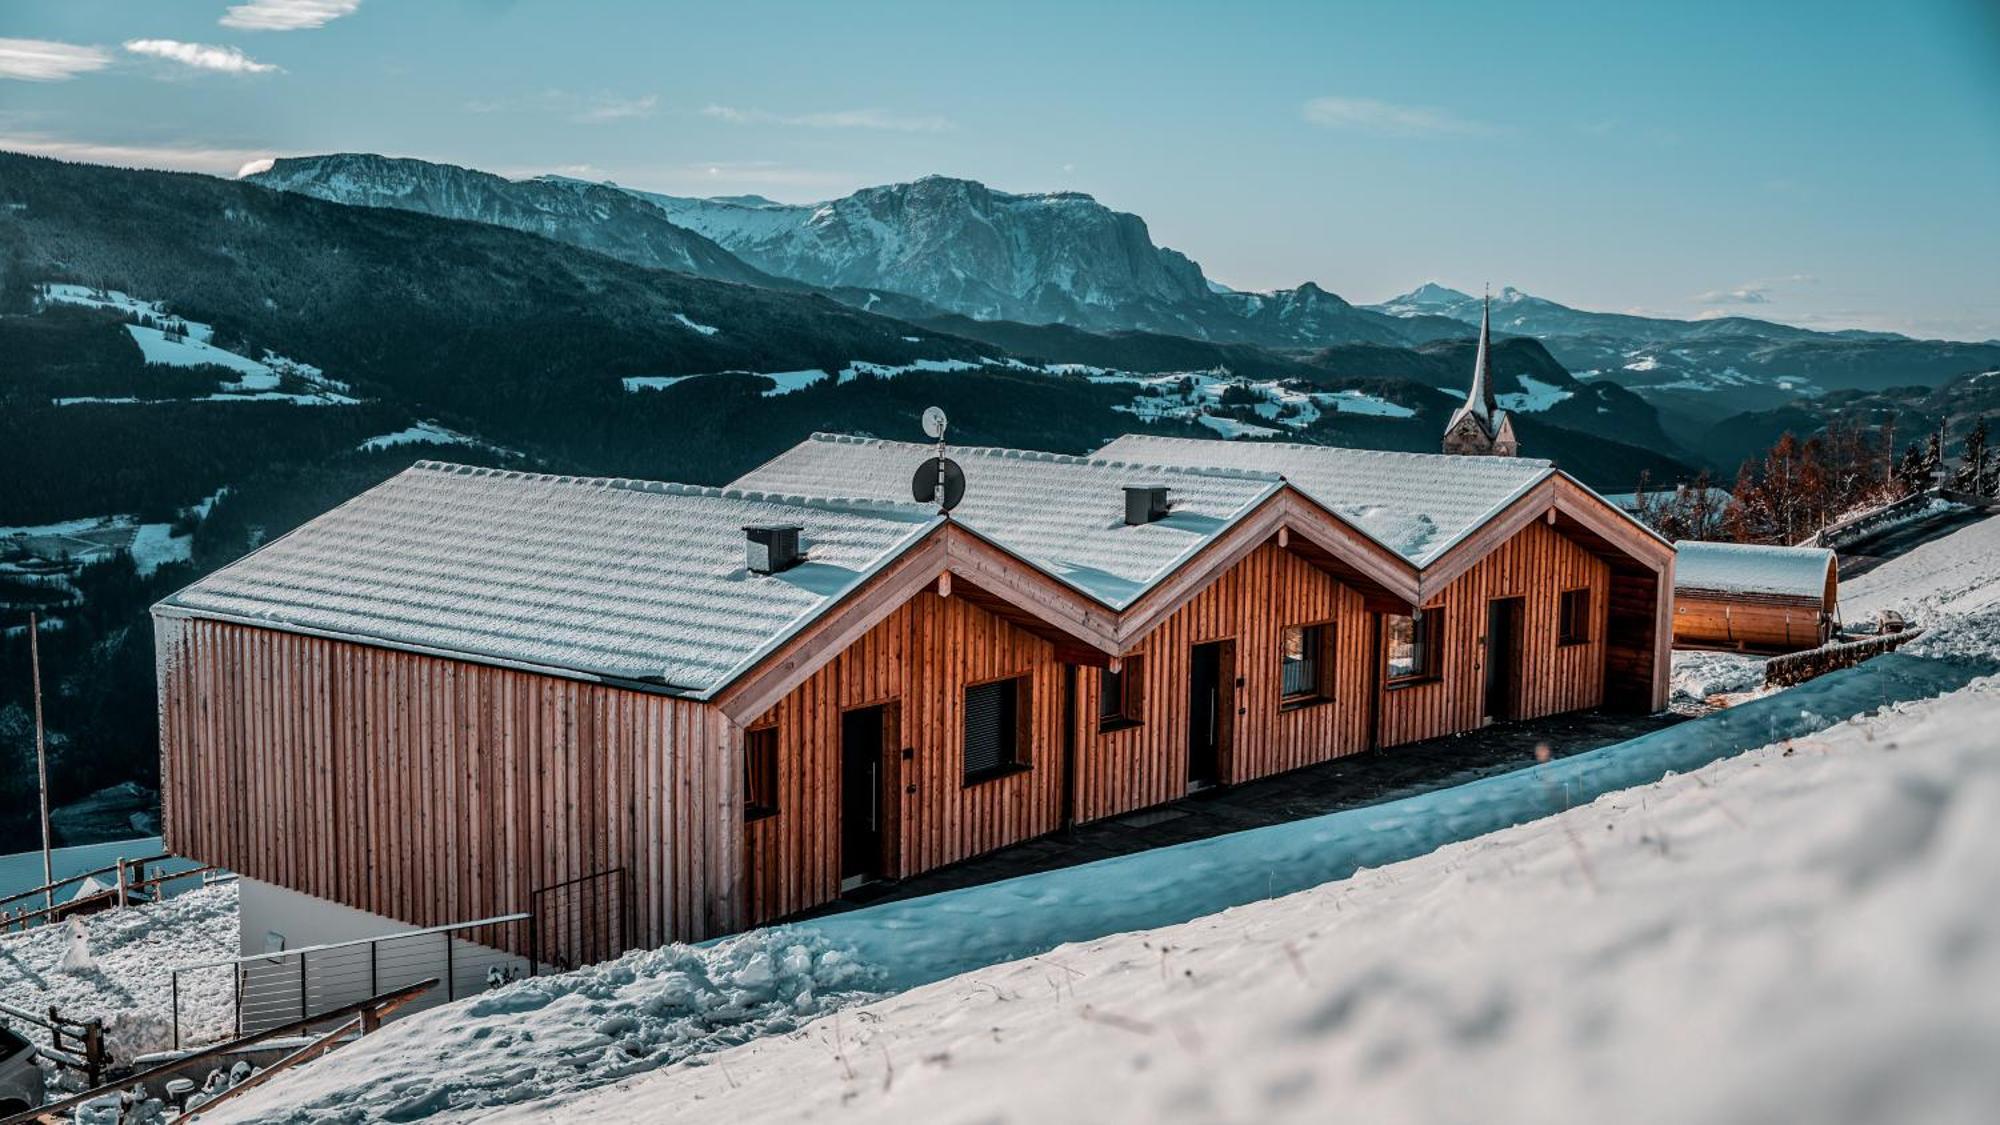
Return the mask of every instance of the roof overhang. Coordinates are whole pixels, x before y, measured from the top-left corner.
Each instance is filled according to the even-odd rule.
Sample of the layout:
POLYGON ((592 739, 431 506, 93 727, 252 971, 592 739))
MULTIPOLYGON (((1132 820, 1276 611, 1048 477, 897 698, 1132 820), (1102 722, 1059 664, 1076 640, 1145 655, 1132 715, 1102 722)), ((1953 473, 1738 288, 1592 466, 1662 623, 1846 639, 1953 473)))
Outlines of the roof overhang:
POLYGON ((1671 573, 1675 552, 1671 543, 1563 471, 1555 471, 1542 478, 1428 564, 1421 573, 1420 594, 1424 600, 1436 595, 1497 547, 1535 521, 1542 520, 1592 554, 1607 561, 1616 572, 1671 573))

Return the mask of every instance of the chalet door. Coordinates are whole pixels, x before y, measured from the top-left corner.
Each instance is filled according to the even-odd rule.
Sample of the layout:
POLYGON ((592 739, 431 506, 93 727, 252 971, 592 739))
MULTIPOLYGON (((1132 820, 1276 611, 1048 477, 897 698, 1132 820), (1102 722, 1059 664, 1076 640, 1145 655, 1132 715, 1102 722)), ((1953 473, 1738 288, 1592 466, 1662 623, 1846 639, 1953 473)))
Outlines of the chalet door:
POLYGON ((1516 717, 1519 685, 1520 634, 1525 602, 1519 596, 1489 600, 1486 636, 1483 716, 1490 721, 1505 721, 1516 717))
POLYGON ((885 729, 883 707, 866 707, 842 713, 842 726, 840 807, 841 811, 841 888, 847 890, 882 876, 883 868, 885 815, 883 794, 885 729))
POLYGON ((1220 783, 1224 758, 1230 745, 1235 714, 1233 642, 1222 641, 1194 645, 1190 655, 1188 758, 1188 787, 1191 792, 1220 783))

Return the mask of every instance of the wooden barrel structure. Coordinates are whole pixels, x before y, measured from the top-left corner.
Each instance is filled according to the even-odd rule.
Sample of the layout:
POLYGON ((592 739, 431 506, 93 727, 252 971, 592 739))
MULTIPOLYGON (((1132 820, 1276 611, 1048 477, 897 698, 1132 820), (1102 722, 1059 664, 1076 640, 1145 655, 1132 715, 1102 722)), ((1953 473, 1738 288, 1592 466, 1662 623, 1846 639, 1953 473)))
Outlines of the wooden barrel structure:
POLYGON ((1676 544, 1674 643, 1676 648, 1709 648, 1775 654, 1819 647, 1831 637, 1836 619, 1838 567, 1834 551, 1819 548, 1683 541, 1676 544))

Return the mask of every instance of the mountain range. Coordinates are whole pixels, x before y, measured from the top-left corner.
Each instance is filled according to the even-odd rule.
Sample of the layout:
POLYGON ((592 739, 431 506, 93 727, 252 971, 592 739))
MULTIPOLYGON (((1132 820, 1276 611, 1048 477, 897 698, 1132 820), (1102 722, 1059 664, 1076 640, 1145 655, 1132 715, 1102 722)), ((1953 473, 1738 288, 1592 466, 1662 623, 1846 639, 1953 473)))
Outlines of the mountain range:
MULTIPOLYGON (((750 197, 690 201, 558 178, 518 180, 422 161, 343 155, 284 160, 242 182, 0 154, 0 480, 0 611, 38 608, 64 624, 45 636, 44 659, 63 671, 51 694, 51 728, 67 741, 66 787, 147 779, 153 715, 146 604, 425 456, 535 470, 722 483, 818 428, 908 438, 925 406, 944 406, 959 441, 1081 452, 1128 430, 1431 451, 1470 374, 1479 301, 1435 284, 1370 308, 1310 284, 1256 294, 1215 285, 1188 256, 1154 245, 1143 221, 1078 194, 1014 195, 939 176, 802 208, 750 197)), ((1506 290, 1495 304, 1494 384, 1525 445, 1607 492, 1692 476, 1788 429, 1824 424, 1823 403, 1903 410, 1911 434, 2000 365, 2000 347, 1590 313, 1506 290)), ((0 791, 11 785, 19 723, 0 699, 0 791)), ((0 682, 26 683, 21 637, 0 632, 0 682)))

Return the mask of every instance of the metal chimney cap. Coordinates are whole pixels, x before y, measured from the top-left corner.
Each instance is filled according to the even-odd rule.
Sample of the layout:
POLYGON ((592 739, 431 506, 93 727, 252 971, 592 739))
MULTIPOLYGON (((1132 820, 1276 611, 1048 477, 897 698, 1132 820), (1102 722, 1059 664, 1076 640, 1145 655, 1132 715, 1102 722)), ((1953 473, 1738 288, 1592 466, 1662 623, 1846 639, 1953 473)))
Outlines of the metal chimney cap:
POLYGON ((1168 514, 1170 510, 1168 495, 1171 489, 1165 484, 1129 484, 1124 486, 1125 504, 1125 523, 1135 526, 1154 522, 1168 514))

